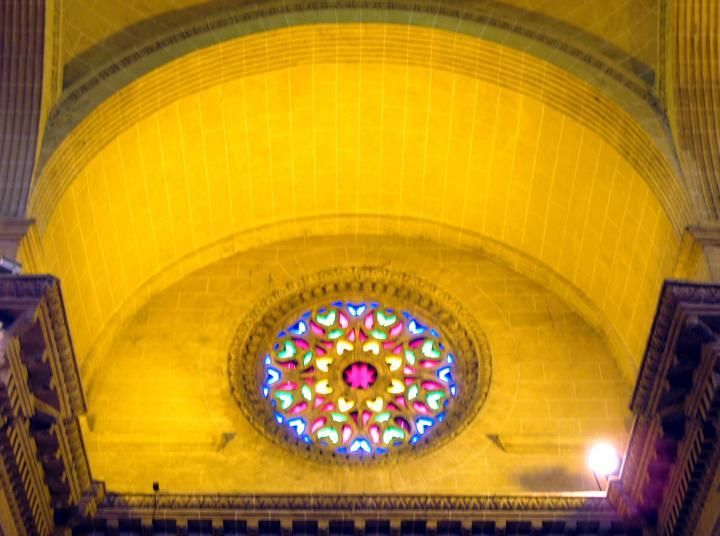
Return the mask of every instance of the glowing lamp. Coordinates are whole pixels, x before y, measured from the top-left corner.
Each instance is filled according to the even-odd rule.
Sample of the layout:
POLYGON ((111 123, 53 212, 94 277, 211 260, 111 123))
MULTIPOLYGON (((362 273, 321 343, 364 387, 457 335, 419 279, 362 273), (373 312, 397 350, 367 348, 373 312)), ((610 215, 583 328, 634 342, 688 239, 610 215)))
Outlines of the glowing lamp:
POLYGON ((610 443, 599 443, 592 446, 588 454, 587 462, 590 469, 597 475, 608 476, 616 473, 619 469, 621 461, 620 457, 616 449, 610 443))

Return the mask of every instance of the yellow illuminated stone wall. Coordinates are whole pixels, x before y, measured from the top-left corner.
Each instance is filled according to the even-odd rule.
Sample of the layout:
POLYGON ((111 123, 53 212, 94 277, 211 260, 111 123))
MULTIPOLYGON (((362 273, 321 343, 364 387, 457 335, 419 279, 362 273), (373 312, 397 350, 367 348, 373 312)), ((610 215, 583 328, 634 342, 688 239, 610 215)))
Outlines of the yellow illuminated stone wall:
MULTIPOLYGON (((634 168, 594 131, 533 97, 461 74, 409 65, 322 63, 287 68, 227 81, 180 98, 128 126, 93 157, 59 198, 56 209, 43 213, 40 237, 45 258, 43 269, 61 277, 75 342, 81 362, 110 318, 148 282, 187 257, 222 240, 284 221, 292 237, 345 231, 333 218, 341 215, 376 217, 375 223, 352 231, 404 235, 414 224, 404 220, 421 220, 473 233, 498 242, 548 268, 590 300, 603 317, 601 321, 628 380, 633 377, 643 349, 661 280, 673 271, 678 241, 668 218, 638 169, 634 168), (321 229, 313 220, 327 216, 321 229)), ((150 76, 127 89, 149 98, 162 90, 150 76)), ((202 75, 203 55, 183 59, 188 78, 202 75)), ((122 121, 125 112, 119 110, 107 120, 122 121)))
POLYGON ((602 437, 624 449, 628 437, 630 384, 624 380, 602 337, 556 295, 513 271, 473 251, 435 242, 429 237, 410 239, 349 235, 281 241, 227 258, 194 272, 148 301, 119 333, 113 345, 99 359, 98 370, 86 388, 89 410, 84 436, 94 477, 105 481, 111 491, 150 491, 152 481, 159 481, 163 492, 448 493, 472 494, 541 491, 592 491, 596 485, 584 462, 587 444, 602 437), (358 467, 320 464, 290 453, 265 438, 248 423, 230 393, 226 366, 231 338, 241 318, 272 291, 301 276, 343 266, 377 266, 418 275, 461 302, 487 336, 492 356, 492 379, 487 400, 474 420, 457 436, 436 449, 389 464, 358 467))

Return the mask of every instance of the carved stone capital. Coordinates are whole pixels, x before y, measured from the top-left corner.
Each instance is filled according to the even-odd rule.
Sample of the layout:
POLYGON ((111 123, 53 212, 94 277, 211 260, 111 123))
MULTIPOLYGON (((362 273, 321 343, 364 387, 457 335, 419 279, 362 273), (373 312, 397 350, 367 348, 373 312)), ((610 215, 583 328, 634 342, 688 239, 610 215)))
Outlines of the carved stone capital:
POLYGON ((33 224, 33 220, 22 218, 0 217, 0 255, 13 260, 17 258, 18 249, 29 228, 33 224))
POLYGON ((674 277, 691 280, 720 282, 720 224, 716 222, 706 222, 700 224, 692 225, 687 228, 682 238, 680 251, 674 277))

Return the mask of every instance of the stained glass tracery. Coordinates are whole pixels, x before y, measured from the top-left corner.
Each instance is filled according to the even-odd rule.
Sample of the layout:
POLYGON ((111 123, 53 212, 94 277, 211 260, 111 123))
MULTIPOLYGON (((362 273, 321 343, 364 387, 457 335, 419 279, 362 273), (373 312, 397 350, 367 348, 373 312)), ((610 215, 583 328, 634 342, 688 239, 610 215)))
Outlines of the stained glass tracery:
POLYGON ((261 383, 262 396, 269 402, 277 425, 285 427, 301 441, 341 455, 360 455, 383 454, 392 449, 414 444, 428 437, 445 418, 457 394, 454 372, 455 357, 437 330, 406 311, 384 307, 376 302, 337 302, 307 311, 292 320, 287 327, 278 333, 271 350, 264 356, 261 383))

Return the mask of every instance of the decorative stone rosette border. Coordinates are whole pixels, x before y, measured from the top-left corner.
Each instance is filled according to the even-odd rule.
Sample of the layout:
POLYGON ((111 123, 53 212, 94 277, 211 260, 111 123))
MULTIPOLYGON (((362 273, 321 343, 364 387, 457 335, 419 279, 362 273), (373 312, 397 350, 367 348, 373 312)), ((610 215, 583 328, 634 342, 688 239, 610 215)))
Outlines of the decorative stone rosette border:
POLYGON ((269 294, 247 313, 238 326, 230 347, 228 369, 230 388, 244 415, 266 437, 298 454, 320 461, 343 463, 380 463, 403 456, 419 454, 442 444, 462 430, 475 415, 485 400, 491 379, 491 364, 490 351, 485 337, 471 313, 454 298, 430 283, 410 274, 382 268, 340 268, 321 272, 300 278, 269 294), (397 306, 428 320, 441 331, 456 354, 456 369, 459 393, 445 419, 437 425, 432 434, 413 444, 403 445, 380 456, 346 456, 334 453, 303 441, 287 427, 278 426, 272 409, 262 393, 263 371, 262 362, 276 340, 277 333, 285 328, 298 312, 335 300, 372 300, 397 306))

